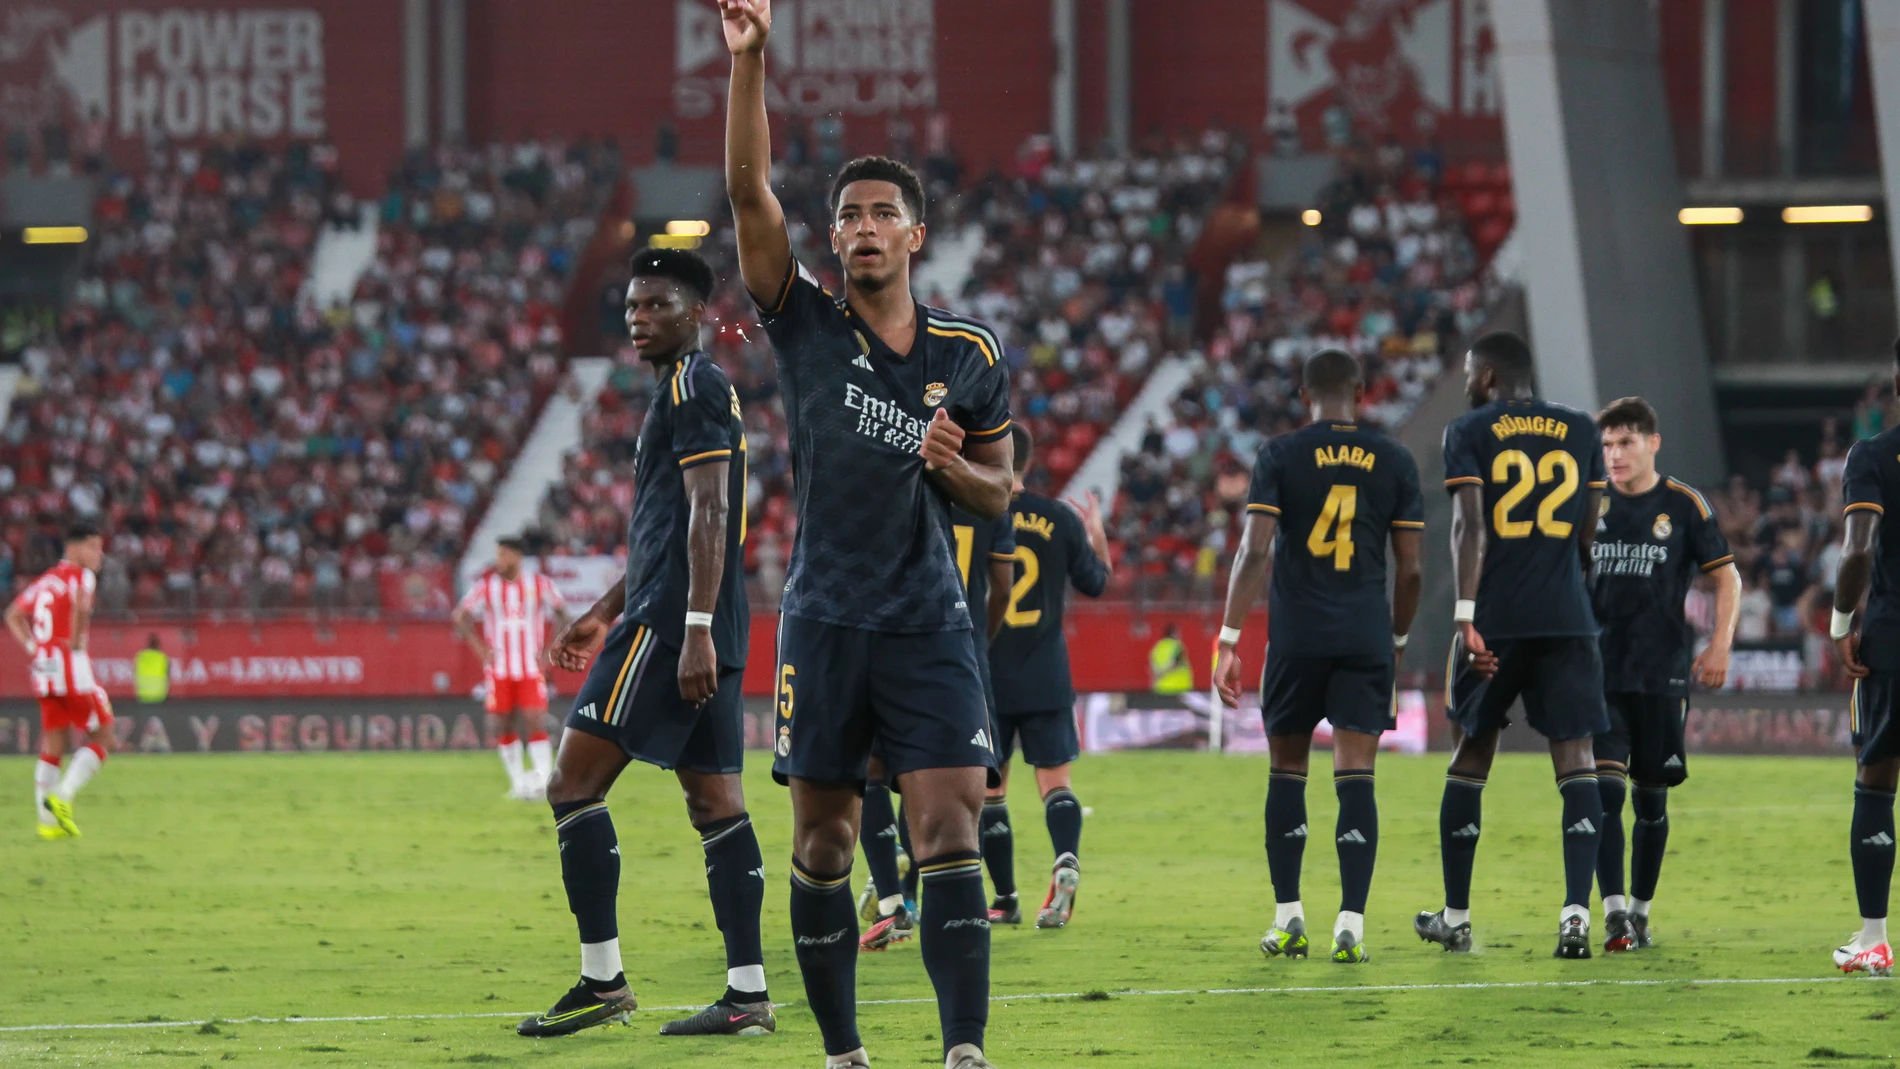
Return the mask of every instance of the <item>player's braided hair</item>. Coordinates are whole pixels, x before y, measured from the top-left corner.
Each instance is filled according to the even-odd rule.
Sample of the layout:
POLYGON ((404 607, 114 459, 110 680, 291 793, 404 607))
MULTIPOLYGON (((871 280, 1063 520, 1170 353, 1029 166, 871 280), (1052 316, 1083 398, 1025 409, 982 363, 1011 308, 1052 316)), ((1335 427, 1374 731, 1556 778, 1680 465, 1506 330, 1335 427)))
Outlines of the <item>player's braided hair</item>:
POLYGON ((881 156, 865 156, 851 160, 841 169, 832 185, 829 196, 830 211, 835 218, 844 189, 851 183, 861 181, 888 181, 897 187, 906 208, 916 223, 924 222, 926 205, 923 187, 918 175, 907 165, 897 160, 881 156))

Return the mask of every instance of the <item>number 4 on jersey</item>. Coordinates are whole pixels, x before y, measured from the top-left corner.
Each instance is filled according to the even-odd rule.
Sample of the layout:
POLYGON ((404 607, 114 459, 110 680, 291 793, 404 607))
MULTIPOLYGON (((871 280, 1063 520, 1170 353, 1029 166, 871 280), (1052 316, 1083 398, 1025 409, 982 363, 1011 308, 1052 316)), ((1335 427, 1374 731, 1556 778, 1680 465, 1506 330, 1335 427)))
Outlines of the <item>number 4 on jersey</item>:
POLYGON ((1357 504, 1357 485, 1332 485, 1319 517, 1307 539, 1307 547, 1315 557, 1322 558, 1331 555, 1336 571, 1350 571, 1354 547, 1351 537, 1357 504))

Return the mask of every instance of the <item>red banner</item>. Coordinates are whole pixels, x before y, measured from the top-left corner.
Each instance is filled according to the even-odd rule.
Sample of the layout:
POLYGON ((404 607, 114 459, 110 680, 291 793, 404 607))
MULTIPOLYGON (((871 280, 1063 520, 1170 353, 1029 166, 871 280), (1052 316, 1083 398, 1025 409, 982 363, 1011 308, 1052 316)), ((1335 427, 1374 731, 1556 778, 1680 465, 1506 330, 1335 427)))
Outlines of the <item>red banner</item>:
MULTIPOLYGON (((130 624, 95 622, 90 639, 95 675, 114 697, 129 697, 134 693, 133 656, 155 638, 171 660, 172 695, 179 698, 280 697, 422 697, 471 695, 482 679, 474 653, 454 639, 446 621, 381 622, 345 621, 319 625, 305 620, 256 623, 130 624)), ((1126 606, 1072 605, 1067 623, 1075 685, 1078 692, 1149 690, 1148 652, 1171 622, 1179 627, 1195 670, 1197 687, 1208 686, 1212 645, 1220 625, 1214 610, 1134 612, 1126 606)), ((776 667, 776 615, 755 614, 752 619, 750 661, 744 682, 747 695, 770 695, 776 667)), ((31 697, 26 656, 10 642, 0 645, 0 698, 31 697)), ((556 671, 551 678, 558 692, 571 695, 579 688, 580 675, 556 671)), ((1257 623, 1249 627, 1243 650, 1251 651, 1250 672, 1265 637, 1257 623)))

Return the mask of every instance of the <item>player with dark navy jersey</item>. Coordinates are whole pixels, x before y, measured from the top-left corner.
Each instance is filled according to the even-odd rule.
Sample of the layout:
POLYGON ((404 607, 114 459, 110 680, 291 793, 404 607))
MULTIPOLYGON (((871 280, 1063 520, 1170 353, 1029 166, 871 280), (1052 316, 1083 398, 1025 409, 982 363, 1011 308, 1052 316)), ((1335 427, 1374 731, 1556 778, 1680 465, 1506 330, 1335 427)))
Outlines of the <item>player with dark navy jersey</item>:
POLYGON ((1608 729, 1595 621, 1586 581, 1605 478, 1598 431, 1588 414, 1535 397, 1531 351, 1516 334, 1495 331, 1476 340, 1466 358, 1466 390, 1474 410, 1450 423, 1444 434, 1445 485, 1453 495, 1452 543, 1458 632, 1447 669, 1447 706, 1457 741, 1441 806, 1440 828, 1446 896, 1444 910, 1418 914, 1416 933, 1453 951, 1470 949, 1469 884, 1480 829, 1481 793, 1512 705, 1521 696, 1529 725, 1547 738, 1563 803, 1561 827, 1566 888, 1556 955, 1565 958, 1590 957, 1588 902, 1596 864, 1603 812, 1591 741, 1608 729))
POLYGON ((1049 887, 1037 917, 1037 928, 1061 928, 1071 920, 1080 880, 1079 844, 1083 820, 1082 807, 1072 788, 1070 767, 1080 753, 1063 619, 1068 587, 1095 598, 1104 590, 1110 574, 1107 540, 1096 498, 1063 502, 1023 489, 1023 476, 1032 460, 1033 442, 1026 428, 1012 426, 1015 495, 1009 509, 1015 540, 1001 624, 990 651, 997 706, 997 739, 1006 781, 991 790, 984 807, 984 850, 998 891, 989 916, 998 923, 1020 923, 1021 913, 1013 878, 1013 836, 1009 827, 1006 794, 1008 763, 1020 742, 1025 762, 1032 766, 1055 856, 1049 887))
MULTIPOLYGON (((914 867, 899 867, 899 844, 908 858, 913 847, 905 810, 892 808, 892 794, 882 757, 873 755, 864 796, 860 840, 870 877, 858 899, 859 918, 871 925, 859 939, 861 951, 878 951, 914 935, 919 874, 914 867)), ((1007 514, 985 521, 955 506, 949 512, 952 545, 972 613, 982 610, 987 630, 977 644, 977 661, 993 726, 995 710, 994 693, 990 685, 989 642, 999 628, 1007 593, 1015 543, 1007 514)), ((994 880, 1008 881, 1008 874, 999 877, 991 853, 991 808, 987 798, 983 812, 983 854, 994 880)))
POLYGON ((1269 441, 1259 450, 1250 484, 1245 528, 1233 563, 1215 669, 1216 685, 1227 705, 1238 707, 1243 672, 1236 645, 1263 583, 1271 572, 1267 645, 1259 699, 1272 757, 1266 805, 1266 850, 1276 899, 1276 919, 1260 945, 1268 956, 1306 957, 1308 948, 1299 878, 1307 830, 1305 790, 1312 734, 1323 718, 1334 728, 1334 782, 1340 806, 1335 834, 1342 884, 1341 909, 1335 922, 1332 961, 1365 962, 1364 915, 1379 839, 1373 772, 1379 738, 1391 725, 1396 656, 1411 626, 1420 594, 1423 507, 1416 464, 1408 451, 1383 433, 1357 423, 1365 386, 1358 360, 1341 350, 1322 350, 1304 363, 1301 396, 1313 419, 1307 426, 1269 441), (1393 594, 1387 605, 1387 542, 1392 550, 1393 594))
POLYGON ((768 0, 720 0, 722 27, 733 61, 728 101, 726 184, 734 215, 741 272, 775 351, 788 425, 799 519, 780 616, 774 776, 791 787, 795 832, 790 916, 795 950, 831 1067, 868 1065, 856 1022, 857 917, 848 882, 874 744, 913 816, 923 891, 918 925, 924 962, 936 991, 946 1069, 987 1069, 982 1049, 988 1012, 989 935, 978 831, 984 788, 996 771, 970 605, 957 567, 948 512, 952 503, 985 520, 1006 512, 1010 485, 1008 368, 996 336, 979 322, 920 305, 909 292, 910 260, 926 239, 923 187, 909 167, 874 156, 841 167, 831 190, 829 239, 844 279, 842 294, 830 293, 793 257, 783 211, 769 184, 771 161, 765 97, 765 49, 772 17, 768 0))
POLYGON ((582 942, 581 981, 547 1012, 520 1022, 523 1036, 559 1035, 630 1014, 635 1003, 621 967, 615 911, 621 855, 604 797, 631 758, 674 770, 705 851, 708 886, 727 949, 728 985, 725 995, 697 1015, 663 1026, 666 1035, 761 1034, 776 1029, 762 964, 759 917, 763 896, 762 858, 740 785, 744 738, 741 680, 750 626, 742 572, 745 529, 746 445, 737 396, 722 370, 698 348, 701 319, 715 282, 712 270, 695 253, 652 249, 635 254, 626 299, 626 321, 634 346, 655 375, 654 395, 638 436, 634 507, 628 528, 626 577, 558 635, 547 653, 552 664, 587 673, 568 718, 547 795, 555 817, 564 882, 582 942))
MULTIPOLYGON (((1832 958, 1842 971, 1884 976, 1893 972, 1894 958, 1886 923, 1895 857, 1895 790, 1900 781, 1900 532, 1884 524, 1885 505, 1900 505, 1900 427, 1855 443, 1848 453, 1844 475, 1845 531, 1830 632, 1844 671, 1854 679, 1849 719, 1857 754, 1857 772, 1849 848, 1862 927, 1832 958), (1856 623, 1863 596, 1867 602, 1856 623)), ((1895 342, 1896 371, 1900 371, 1900 342, 1895 342)))
POLYGON ((1594 749, 1604 817, 1597 870, 1604 911, 1604 950, 1616 953, 1650 946, 1649 918, 1667 842, 1667 791, 1686 779, 1685 722, 1689 691, 1695 682, 1714 689, 1724 685, 1739 611, 1741 580, 1732 553, 1706 500, 1693 487, 1658 474, 1654 457, 1661 444, 1656 412, 1642 397, 1614 401, 1597 416, 1609 482, 1593 546, 1592 601, 1598 623, 1609 730, 1595 738, 1594 749), (1684 601, 1692 582, 1706 574, 1716 583, 1716 626, 1709 645, 1698 655, 1693 649, 1694 633, 1684 614, 1684 601), (1635 818, 1631 844, 1632 894, 1625 896, 1623 808, 1626 796, 1633 794, 1635 818))

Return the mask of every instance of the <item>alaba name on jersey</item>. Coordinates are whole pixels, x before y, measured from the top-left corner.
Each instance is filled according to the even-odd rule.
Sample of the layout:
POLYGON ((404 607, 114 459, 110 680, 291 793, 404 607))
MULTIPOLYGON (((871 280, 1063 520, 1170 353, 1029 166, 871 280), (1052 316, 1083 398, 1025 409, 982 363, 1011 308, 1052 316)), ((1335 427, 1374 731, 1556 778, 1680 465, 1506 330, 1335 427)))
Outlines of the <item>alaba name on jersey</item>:
POLYGON ((490 663, 484 667, 492 678, 507 680, 530 680, 542 678, 540 659, 555 612, 564 607, 563 599, 550 579, 543 575, 522 573, 510 581, 491 569, 472 584, 459 607, 481 622, 484 641, 491 651, 490 663))
POLYGON ((91 692, 95 687, 87 654, 73 651, 75 612, 78 605, 90 600, 96 585, 96 578, 91 570, 69 561, 63 560, 27 586, 14 600, 25 612, 36 647, 31 670, 36 693, 40 696, 61 696, 91 692))

